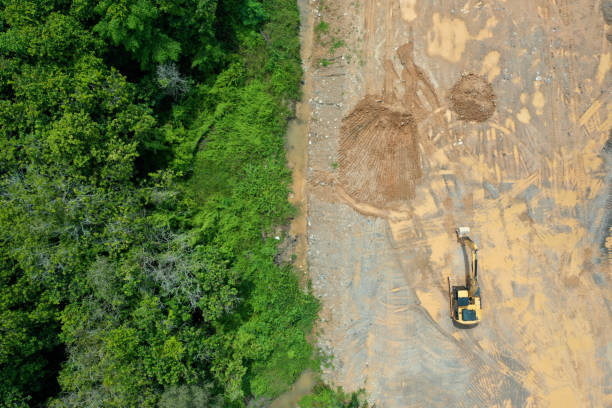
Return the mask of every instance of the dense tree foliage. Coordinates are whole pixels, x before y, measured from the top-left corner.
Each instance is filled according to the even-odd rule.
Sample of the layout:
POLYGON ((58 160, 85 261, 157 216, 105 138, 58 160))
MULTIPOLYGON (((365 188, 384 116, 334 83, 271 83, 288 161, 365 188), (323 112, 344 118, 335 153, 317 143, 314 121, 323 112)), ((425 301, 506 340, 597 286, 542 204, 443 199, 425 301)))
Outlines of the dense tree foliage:
POLYGON ((319 307, 313 297, 301 289, 291 267, 274 264, 277 240, 269 239, 276 225, 286 221, 295 211, 287 202, 290 174, 285 166, 283 139, 291 101, 298 96, 300 76, 297 9, 289 0, 1 0, 0 15, 0 317, 0 407, 139 407, 244 406, 250 398, 279 395, 311 363, 312 347, 306 340, 319 307))

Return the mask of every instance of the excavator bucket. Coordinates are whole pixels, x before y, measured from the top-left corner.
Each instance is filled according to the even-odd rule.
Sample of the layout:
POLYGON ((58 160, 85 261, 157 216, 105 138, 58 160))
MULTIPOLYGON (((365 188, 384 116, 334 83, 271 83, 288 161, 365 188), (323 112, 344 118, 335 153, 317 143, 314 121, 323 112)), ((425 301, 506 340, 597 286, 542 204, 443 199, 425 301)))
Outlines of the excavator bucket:
POLYGON ((470 233, 470 228, 468 227, 460 227, 456 230, 457 232, 458 238, 461 238, 468 237, 470 233))

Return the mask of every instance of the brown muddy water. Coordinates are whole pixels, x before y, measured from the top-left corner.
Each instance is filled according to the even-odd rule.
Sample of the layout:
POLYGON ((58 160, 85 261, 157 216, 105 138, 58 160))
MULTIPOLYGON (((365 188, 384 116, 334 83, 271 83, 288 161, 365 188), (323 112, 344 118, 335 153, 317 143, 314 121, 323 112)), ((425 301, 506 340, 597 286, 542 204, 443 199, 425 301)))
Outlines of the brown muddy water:
POLYGON ((298 407, 298 401, 303 397, 311 392, 318 379, 318 374, 309 370, 304 372, 292 386, 290 390, 280 396, 270 404, 270 408, 293 408, 298 407))
POLYGON ((306 232, 307 224, 306 220, 307 214, 306 193, 305 195, 308 138, 310 113, 309 100, 311 96, 311 79, 307 74, 310 64, 310 57, 312 48, 313 16, 306 0, 298 0, 301 21, 300 30, 301 54, 304 73, 304 80, 302 88, 302 99, 296 105, 296 118, 288 124, 286 144, 286 154, 288 165, 293 172, 290 202, 298 208, 298 214, 291 223, 289 234, 297 238, 295 266, 306 275, 307 269, 307 239, 306 232))

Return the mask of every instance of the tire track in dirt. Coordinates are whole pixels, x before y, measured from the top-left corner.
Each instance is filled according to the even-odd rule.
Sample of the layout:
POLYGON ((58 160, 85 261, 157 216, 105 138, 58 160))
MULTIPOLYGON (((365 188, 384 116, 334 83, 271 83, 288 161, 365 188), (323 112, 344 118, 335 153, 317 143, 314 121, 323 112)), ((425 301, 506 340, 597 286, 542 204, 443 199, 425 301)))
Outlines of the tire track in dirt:
MULTIPOLYGON (((362 26, 354 43, 368 55, 363 65, 338 66, 338 72, 347 72, 346 80, 332 90, 324 84, 318 88, 331 100, 344 104, 340 109, 319 102, 314 110, 309 193, 312 222, 310 233, 313 287, 323 301, 322 343, 335 355, 334 371, 326 371, 326 377, 347 389, 366 388, 375 403, 383 407, 562 406, 607 406, 612 400, 605 378, 611 378, 606 356, 610 355, 609 310, 609 270, 594 261, 590 240, 602 226, 606 196, 602 194, 601 133, 612 125, 608 101, 600 93, 606 78, 605 58, 595 58, 598 49, 591 39, 605 39, 591 23, 593 6, 582 0, 561 2, 439 1, 404 0, 399 14, 395 2, 381 0, 379 4, 367 0, 354 16, 357 25, 367 21, 367 41, 361 42, 362 26), (384 115, 351 115, 368 95, 390 115, 411 115, 415 123, 421 176, 415 183, 414 196, 389 207, 379 201, 371 202, 349 188, 347 169, 371 150, 383 151, 379 141, 401 133, 385 123, 384 115), (481 246, 486 317, 476 330, 456 331, 447 317, 448 300, 442 283, 445 277, 465 268, 451 235, 457 224, 474 226, 476 240, 481 246), (449 109, 448 91, 463 72, 486 74, 498 97, 498 109, 486 123, 462 122, 449 109), (353 159, 341 161, 343 133, 372 135, 350 144, 353 159), (568 8, 569 26, 562 21, 556 5, 568 8), (439 90, 419 76, 419 68, 432 77, 439 90), (410 45, 410 30, 414 29, 415 46, 394 48, 392 43, 410 45), (387 137, 370 129, 389 130, 387 137), (449 335, 436 335, 436 326, 449 335), (584 112, 577 127, 575 115, 584 112), (575 37, 583 29, 586 39, 575 37), (399 15, 410 21, 402 25, 399 15), (338 159, 338 167, 328 164, 338 159)), ((347 5, 340 0, 334 6, 346 17, 347 5)), ((366 185, 368 194, 378 187, 366 185)))
POLYGON ((376 22, 376 0, 365 0, 364 25, 364 43, 365 51, 364 49, 365 63, 365 88, 366 94, 369 94, 376 86, 374 78, 372 65, 373 66, 375 62, 374 56, 375 48, 375 39, 377 27, 376 22))

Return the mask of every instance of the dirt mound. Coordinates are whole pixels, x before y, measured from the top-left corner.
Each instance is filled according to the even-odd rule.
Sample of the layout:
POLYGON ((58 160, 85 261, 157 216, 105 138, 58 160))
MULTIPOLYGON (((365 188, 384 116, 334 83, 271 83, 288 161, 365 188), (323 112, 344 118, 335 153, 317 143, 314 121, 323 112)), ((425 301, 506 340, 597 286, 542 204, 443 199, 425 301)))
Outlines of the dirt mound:
POLYGON ((608 24, 612 24, 612 0, 604 0, 601 5, 601 8, 605 22, 608 24))
POLYGON ((459 115, 460 119, 472 121, 482 122, 490 118, 494 112, 496 107, 495 101, 496 97, 493 91, 492 85, 482 77, 475 74, 468 74, 462 76, 460 80, 450 89, 450 97, 451 109, 459 115))
POLYGON ((415 193, 415 183, 422 175, 418 147, 417 129, 414 118, 411 114, 398 112, 384 105, 373 96, 366 96, 343 121, 340 135, 339 158, 339 171, 340 181, 345 191, 357 201, 370 204, 380 208, 389 207, 393 202, 402 201, 413 198, 415 193))

